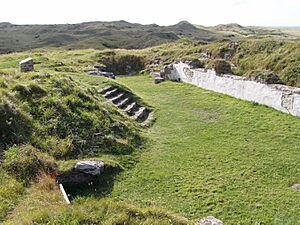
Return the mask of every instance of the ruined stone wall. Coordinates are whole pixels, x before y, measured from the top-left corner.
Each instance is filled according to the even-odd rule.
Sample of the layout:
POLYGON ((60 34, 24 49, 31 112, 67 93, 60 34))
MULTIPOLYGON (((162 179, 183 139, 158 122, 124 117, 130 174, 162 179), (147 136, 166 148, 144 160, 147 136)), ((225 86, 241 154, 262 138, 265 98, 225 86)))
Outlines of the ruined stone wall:
POLYGON ((166 76, 167 79, 186 82, 197 86, 206 89, 225 94, 241 99, 251 101, 274 108, 285 113, 291 114, 295 116, 300 116, 300 88, 296 88, 283 85, 273 84, 265 84, 252 81, 242 77, 231 75, 216 75, 215 70, 191 69, 187 64, 179 62, 181 63, 174 64, 172 70, 166 76))

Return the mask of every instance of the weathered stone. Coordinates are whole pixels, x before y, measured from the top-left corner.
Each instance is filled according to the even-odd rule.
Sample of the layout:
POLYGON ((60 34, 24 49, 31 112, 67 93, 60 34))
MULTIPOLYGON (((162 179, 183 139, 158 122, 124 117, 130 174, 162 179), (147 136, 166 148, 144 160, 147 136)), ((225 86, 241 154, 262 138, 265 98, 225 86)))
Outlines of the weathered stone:
POLYGON ((171 75, 171 73, 173 69, 173 64, 168 64, 170 65, 166 65, 162 70, 160 73, 160 77, 164 78, 165 80, 170 73, 171 75))
POLYGON ((197 221, 195 225, 224 225, 224 223, 220 220, 219 220, 212 216, 207 216, 209 217, 203 218, 197 221))
POLYGON ((81 172, 89 175, 96 176, 101 174, 102 171, 103 173, 104 167, 104 163, 101 161, 81 161, 77 163, 76 162, 75 169, 77 172, 81 172))
POLYGON ((195 59, 191 60, 188 64, 189 65, 191 69, 203 68, 205 67, 204 62, 199 60, 200 59, 195 59))
POLYGON ((164 81, 165 79, 161 77, 155 77, 154 82, 156 84, 158 84, 164 81))
POLYGON ((216 72, 217 75, 224 74, 232 74, 231 67, 231 65, 227 62, 224 60, 216 60, 214 64, 214 68, 216 72))
POLYGON ((98 75, 100 74, 96 71, 88 71, 87 74, 90 75, 98 75))
POLYGON ((154 78, 161 77, 161 74, 158 72, 151 72, 150 75, 154 78))
POLYGON ((297 184, 294 184, 290 187, 295 190, 300 190, 300 183, 295 183, 297 184))
POLYGON ((95 69, 99 71, 102 71, 103 72, 107 70, 106 66, 99 66, 97 65, 93 67, 95 68, 95 69))
POLYGON ((20 67, 20 72, 27 72, 34 71, 34 62, 32 58, 28 58, 23 60, 19 63, 20 67))

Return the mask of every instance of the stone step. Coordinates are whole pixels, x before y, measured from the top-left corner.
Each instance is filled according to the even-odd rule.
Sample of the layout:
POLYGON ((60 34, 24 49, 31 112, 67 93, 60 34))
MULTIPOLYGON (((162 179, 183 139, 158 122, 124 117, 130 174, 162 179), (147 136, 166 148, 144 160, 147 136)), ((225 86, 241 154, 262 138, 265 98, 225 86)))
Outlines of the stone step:
POLYGON ((109 100, 111 100, 113 104, 117 104, 122 101, 125 95, 124 93, 120 93, 120 94, 115 97, 114 97, 111 99, 109 100))
POLYGON ((120 109, 124 109, 127 108, 130 103, 130 99, 128 98, 123 99, 125 100, 120 101, 117 105, 117 107, 122 108, 120 109))
POLYGON ((118 94, 119 90, 116 88, 112 90, 107 92, 103 95, 104 97, 110 99, 114 97, 118 94))
POLYGON ((131 115, 135 115, 134 114, 139 108, 136 102, 134 102, 128 106, 124 111, 130 115, 133 116, 131 115))
POLYGON ((98 92, 103 95, 104 94, 109 91, 113 90, 115 88, 112 86, 109 86, 105 87, 98 92))
POLYGON ((144 127, 145 127, 149 125, 154 121, 154 117, 153 112, 149 112, 148 110, 148 113, 147 118, 140 124, 144 127))
POLYGON ((134 117, 135 119, 140 121, 144 121, 148 118, 149 112, 146 107, 140 107, 138 111, 135 112, 134 117))

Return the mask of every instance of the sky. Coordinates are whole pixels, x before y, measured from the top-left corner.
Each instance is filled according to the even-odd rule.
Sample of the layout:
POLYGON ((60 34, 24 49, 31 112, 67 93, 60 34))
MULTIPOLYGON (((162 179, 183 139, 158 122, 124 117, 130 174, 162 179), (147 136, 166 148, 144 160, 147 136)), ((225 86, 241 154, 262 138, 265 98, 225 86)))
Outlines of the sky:
POLYGON ((209 26, 220 24, 237 23, 242 25, 269 26, 300 26, 300 0, 204 0, 122 0, 2 0, 1 5, 0 22, 9 22, 15 24, 53 24, 76 23, 95 21, 109 21, 124 20, 131 22, 145 24, 172 25, 184 20, 194 24, 209 26))

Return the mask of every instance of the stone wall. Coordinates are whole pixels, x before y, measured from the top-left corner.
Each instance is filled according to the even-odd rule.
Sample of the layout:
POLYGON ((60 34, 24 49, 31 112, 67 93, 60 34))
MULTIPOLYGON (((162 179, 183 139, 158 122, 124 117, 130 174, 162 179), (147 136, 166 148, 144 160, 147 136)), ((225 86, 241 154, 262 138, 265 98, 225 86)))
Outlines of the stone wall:
POLYGON ((241 99, 251 101, 274 108, 282 112, 291 114, 295 116, 300 116, 300 88, 296 88, 283 85, 258 83, 258 82, 249 80, 243 77, 231 75, 216 75, 215 70, 192 69, 186 64, 181 62, 180 63, 174 64, 169 73, 165 75, 166 79, 186 82, 197 86, 206 89, 225 94, 241 99))

